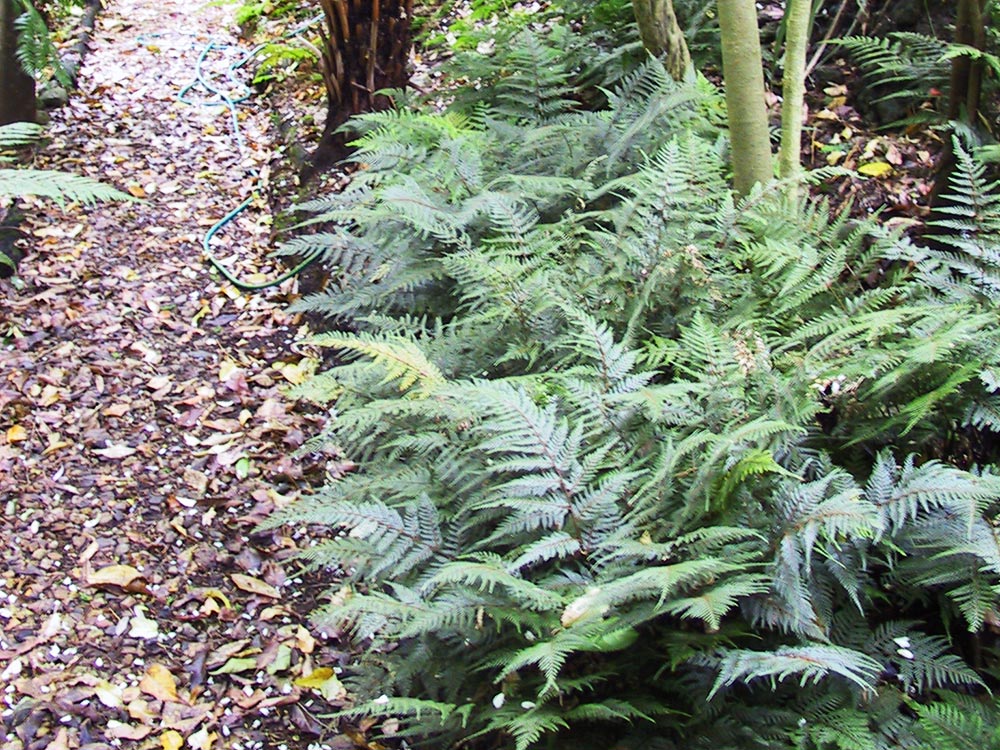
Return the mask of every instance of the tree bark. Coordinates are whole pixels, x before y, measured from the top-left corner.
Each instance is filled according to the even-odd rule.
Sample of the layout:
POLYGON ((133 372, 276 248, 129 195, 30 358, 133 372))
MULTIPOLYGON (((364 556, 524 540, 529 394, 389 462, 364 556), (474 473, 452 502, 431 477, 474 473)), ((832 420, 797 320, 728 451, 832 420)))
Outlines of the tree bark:
POLYGON ((718 0, 718 10, 722 44, 723 70, 731 146, 735 191, 740 196, 746 196, 755 184, 768 182, 773 177, 772 158, 767 117, 761 53, 756 7, 754 0, 718 0))
POLYGON ((802 133, 805 117, 804 105, 807 51, 810 33, 811 0, 788 0, 786 6, 785 53, 784 57, 781 141, 778 162, 779 177, 792 178, 801 172, 801 149, 802 133))
POLYGON ((671 0, 632 0, 634 13, 645 49, 654 56, 663 59, 666 69, 675 80, 682 81, 691 65, 690 54, 682 31, 678 23, 671 0))
POLYGON ((322 73, 327 95, 327 118, 320 142, 303 170, 303 179, 348 155, 347 136, 336 131, 353 115, 385 109, 392 105, 389 98, 377 92, 384 89, 405 88, 409 79, 407 64, 412 41, 411 24, 414 0, 319 0, 325 17, 325 31, 321 32, 322 40, 322 73))
POLYGON ((32 122, 36 120, 35 85, 33 77, 24 72, 16 57, 17 43, 17 35, 14 21, 19 14, 12 0, 0 0, 0 125, 21 121, 32 122))
MULTIPOLYGON (((953 58, 951 64, 949 99, 947 116, 949 120, 961 120, 975 127, 979 117, 983 68, 983 62, 963 55, 953 58)), ((956 14, 954 42, 982 50, 986 47, 986 21, 984 15, 986 0, 959 0, 956 14)), ((928 203, 934 209, 940 207, 957 163, 951 140, 947 138, 937 166, 937 175, 928 203)))

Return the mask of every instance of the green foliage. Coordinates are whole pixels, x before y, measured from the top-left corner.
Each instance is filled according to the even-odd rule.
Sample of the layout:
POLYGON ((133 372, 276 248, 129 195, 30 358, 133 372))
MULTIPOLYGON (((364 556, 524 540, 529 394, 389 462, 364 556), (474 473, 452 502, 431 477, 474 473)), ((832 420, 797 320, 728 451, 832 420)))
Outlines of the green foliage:
POLYGON ((63 86, 71 85, 70 76, 63 65, 51 35, 47 22, 31 0, 13 0, 20 13, 15 22, 18 46, 16 56, 23 69, 30 75, 39 79, 49 76, 56 79, 63 86))
MULTIPOLYGON (((946 42, 931 36, 912 32, 893 32, 882 38, 863 36, 846 37, 833 42, 843 47, 859 66, 866 86, 876 94, 877 101, 900 100, 914 112, 922 102, 932 101, 936 103, 946 101, 950 86, 949 74, 953 58, 967 57, 982 64, 993 80, 1000 78, 1000 57, 986 50, 980 50, 966 45, 946 42)), ((938 120, 943 116, 943 107, 938 106, 938 120)))
POLYGON ((356 118, 359 172, 349 188, 304 206, 324 231, 292 242, 286 251, 319 250, 338 277, 298 307, 351 323, 352 332, 320 335, 338 362, 297 391, 331 409, 327 427, 306 448, 338 448, 359 468, 273 516, 269 524, 307 524, 317 538, 304 557, 347 583, 315 616, 321 627, 365 646, 345 680, 358 700, 343 715, 403 718, 403 737, 435 747, 800 748, 807 750, 989 746, 1000 712, 986 690, 996 658, 983 627, 996 622, 1000 579, 996 454, 1000 345, 990 274, 1000 204, 976 161, 964 151, 953 187, 956 230, 947 249, 920 247, 871 220, 852 222, 821 204, 761 190, 735 204, 728 189, 718 93, 703 81, 675 83, 652 61, 622 79, 596 111, 581 107, 566 69, 541 70, 550 39, 521 34, 503 54, 504 74, 444 112, 417 108, 356 118))

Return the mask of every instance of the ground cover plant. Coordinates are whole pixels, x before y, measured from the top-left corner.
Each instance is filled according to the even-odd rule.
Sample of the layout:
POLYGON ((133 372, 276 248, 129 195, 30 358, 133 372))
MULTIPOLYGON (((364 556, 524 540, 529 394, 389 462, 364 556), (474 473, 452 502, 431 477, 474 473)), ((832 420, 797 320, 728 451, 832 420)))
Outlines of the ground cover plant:
POLYGON ((274 516, 271 522, 326 526, 306 558, 346 578, 315 620, 364 648, 344 680, 357 700, 343 716, 385 719, 387 733, 420 747, 681 747, 910 748, 991 746, 997 742, 997 709, 992 693, 1000 547, 994 530, 1000 481, 996 473, 1000 364, 996 306, 998 191, 970 144, 956 139, 948 216, 937 221, 935 242, 915 243, 874 217, 859 219, 775 185, 732 199, 720 94, 701 77, 677 83, 653 60, 605 91, 607 106, 586 109, 551 35, 530 29, 515 36, 502 55, 502 75, 441 111, 427 105, 357 118, 357 174, 349 189, 304 205, 324 231, 289 243, 286 252, 319 251, 338 272, 326 291, 299 304, 348 331, 318 336, 336 362, 299 390, 330 407, 328 427, 310 446, 342 449, 358 468, 274 516))

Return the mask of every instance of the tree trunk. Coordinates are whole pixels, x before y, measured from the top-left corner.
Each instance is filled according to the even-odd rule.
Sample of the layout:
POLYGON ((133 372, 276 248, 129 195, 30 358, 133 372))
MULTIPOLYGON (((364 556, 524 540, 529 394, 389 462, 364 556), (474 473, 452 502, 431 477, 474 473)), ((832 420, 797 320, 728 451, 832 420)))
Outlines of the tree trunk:
POLYGON ((322 33, 322 72, 327 95, 327 120, 320 142, 303 171, 304 178, 348 156, 347 135, 337 131, 353 115, 385 109, 392 105, 389 98, 376 92, 385 89, 407 87, 409 76, 407 66, 411 43, 411 22, 414 0, 320 0, 325 18, 325 29, 322 33))
POLYGON ((718 12, 722 43, 723 71, 728 115, 735 189, 739 196, 746 196, 755 184, 768 182, 773 175, 757 14, 754 0, 718 0, 718 12))
MULTIPOLYGON (((953 57, 951 64, 949 102, 947 115, 949 120, 961 120, 975 127, 979 118, 983 69, 983 60, 972 60, 968 55, 953 57)), ((984 15, 986 0, 959 0, 955 24, 955 43, 970 46, 980 50, 985 49, 986 35, 986 21, 984 15)), ((928 202, 932 209, 939 208, 956 165, 956 160, 951 138, 947 138, 938 163, 936 179, 928 202)))
POLYGON ((690 54, 682 31, 679 26, 671 0, 631 0, 644 48, 654 56, 663 59, 666 69, 675 80, 682 80, 691 66, 690 54))
POLYGON ((21 121, 32 122, 36 119, 35 98, 35 83, 33 77, 24 72, 16 57, 17 35, 14 23, 18 13, 12 0, 0 0, 0 125, 21 121))
POLYGON ((786 6, 785 53, 784 57, 781 141, 778 163, 779 176, 787 179, 795 176, 801 172, 801 149, 802 131, 805 117, 804 106, 806 66, 806 57, 810 33, 811 0, 788 0, 786 6))

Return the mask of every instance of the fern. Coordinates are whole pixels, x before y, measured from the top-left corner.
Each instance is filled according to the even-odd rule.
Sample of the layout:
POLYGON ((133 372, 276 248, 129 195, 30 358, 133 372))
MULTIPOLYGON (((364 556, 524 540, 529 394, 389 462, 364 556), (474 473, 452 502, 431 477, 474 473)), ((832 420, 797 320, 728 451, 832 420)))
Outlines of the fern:
POLYGON ((99 202, 113 200, 134 200, 133 198, 107 185, 89 178, 57 171, 30 169, 0 169, 0 197, 13 198, 28 196, 35 196, 52 199, 61 206, 67 201, 89 205, 99 202))
MULTIPOLYGON (((322 401, 332 416, 305 450, 338 449, 358 468, 274 515, 268 524, 298 524, 317 539, 303 557, 348 585, 314 616, 319 624, 364 646, 344 677, 356 701, 351 718, 399 716, 405 738, 439 747, 818 748, 921 748, 939 720, 958 737, 983 737, 946 708, 986 685, 985 671, 964 661, 961 639, 995 621, 1000 589, 995 435, 1000 345, 988 282, 992 239, 996 190, 971 155, 960 169, 952 249, 926 248, 869 219, 854 221, 824 204, 765 190, 734 204, 727 185, 718 93, 702 80, 674 83, 655 60, 634 69, 598 98, 576 89, 571 69, 549 65, 562 38, 535 30, 510 36, 511 47, 478 59, 478 89, 459 91, 453 104, 365 116, 356 121, 358 175, 348 190, 305 203, 303 227, 323 230, 288 244, 286 252, 320 251, 336 275, 326 292, 300 302, 299 308, 350 321, 352 331, 317 338, 344 356, 296 392, 322 401)), ((984 717, 997 709, 984 697, 984 717)))
POLYGON ((17 43, 16 58, 26 73, 37 78, 48 72, 62 85, 68 87, 72 82, 69 74, 62 62, 45 21, 31 0, 14 0, 14 7, 22 11, 15 21, 17 32, 17 43))

